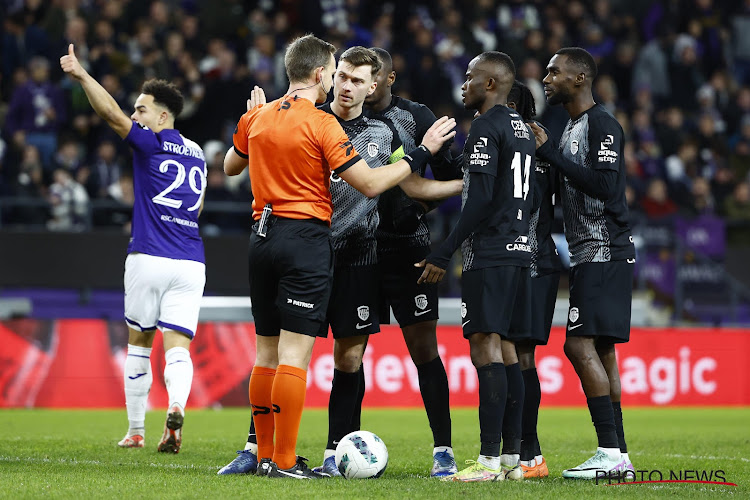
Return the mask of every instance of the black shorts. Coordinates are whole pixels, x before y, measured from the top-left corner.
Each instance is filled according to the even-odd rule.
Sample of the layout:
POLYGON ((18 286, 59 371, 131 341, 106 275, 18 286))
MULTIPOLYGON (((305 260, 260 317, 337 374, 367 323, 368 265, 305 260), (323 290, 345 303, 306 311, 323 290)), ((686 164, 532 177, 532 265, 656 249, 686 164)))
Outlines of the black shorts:
POLYGON ((560 277, 559 271, 542 276, 530 278, 529 283, 531 290, 531 323, 530 336, 527 341, 536 345, 546 345, 549 339, 555 307, 560 277))
POLYGON ((526 267, 519 277, 509 330, 509 339, 515 341, 526 340, 530 338, 533 324, 532 313, 533 309, 532 290, 531 279, 529 269, 526 267))
POLYGON ((333 254, 329 228, 326 222, 315 219, 300 220, 273 218, 266 237, 259 237, 254 228, 250 238, 249 261, 249 277, 252 308, 257 334, 263 336, 279 336, 281 329, 315 337, 320 330, 327 311, 332 284, 333 254))
MULTIPOLYGON (((529 269, 515 266, 499 266, 495 267, 466 271, 462 274, 462 299, 461 310, 463 334, 466 339, 475 333, 496 333, 506 340, 517 341, 523 340, 524 333, 511 330, 511 321, 516 303, 519 284, 529 273, 529 269)), ((518 307, 529 307, 521 304, 521 300, 518 307)))
POLYGON ((438 319, 438 284, 417 284, 417 280, 421 276, 423 268, 413 267, 419 260, 391 257, 380 258, 378 263, 380 284, 380 306, 379 311, 382 324, 390 324, 390 313, 389 308, 393 308, 393 313, 401 328, 426 321, 434 321, 438 319))
POLYGON ((631 313, 633 275, 634 265, 624 261, 597 263, 584 263, 572 267, 570 273, 570 304, 568 316, 567 336, 585 336, 608 337, 616 344, 629 341, 631 313))
POLYGON ((365 266, 343 266, 334 268, 333 285, 327 313, 327 317, 319 336, 327 337, 329 323, 334 339, 374 334, 380 331, 380 326, 378 310, 378 270, 377 265, 367 265, 365 266))

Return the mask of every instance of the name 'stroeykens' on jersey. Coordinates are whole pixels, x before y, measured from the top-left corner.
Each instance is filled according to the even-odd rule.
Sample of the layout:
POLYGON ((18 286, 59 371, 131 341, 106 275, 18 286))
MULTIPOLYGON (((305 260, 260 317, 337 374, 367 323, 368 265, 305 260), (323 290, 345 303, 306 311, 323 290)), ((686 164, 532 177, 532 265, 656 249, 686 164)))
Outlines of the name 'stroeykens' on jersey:
POLYGON ((204 155, 201 149, 192 147, 188 145, 184 145, 166 141, 163 141, 163 150, 170 153, 198 158, 205 161, 204 155))

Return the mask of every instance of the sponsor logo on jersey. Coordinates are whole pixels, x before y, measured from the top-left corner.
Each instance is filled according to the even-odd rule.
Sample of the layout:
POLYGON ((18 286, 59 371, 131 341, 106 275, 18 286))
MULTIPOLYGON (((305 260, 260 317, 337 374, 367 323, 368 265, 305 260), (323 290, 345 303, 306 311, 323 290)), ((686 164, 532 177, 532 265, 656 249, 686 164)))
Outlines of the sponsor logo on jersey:
POLYGON ((487 146, 489 140, 485 137, 480 137, 477 142, 473 146, 473 152, 470 156, 469 165, 477 165, 481 167, 487 166, 489 164, 490 156, 489 154, 483 151, 487 146))
POLYGON ((611 150, 608 148, 614 144, 614 137, 611 135, 606 135, 606 137, 600 144, 600 149, 598 152, 598 162, 603 163, 616 163, 618 156, 617 152, 611 150))
POLYGON ((377 143, 373 142, 371 142, 367 144, 367 151, 370 157, 374 157, 378 155, 379 151, 379 147, 377 143))
POLYGON ((506 251, 518 251, 531 252, 531 248, 528 242, 528 236, 521 235, 517 237, 514 243, 510 243, 506 245, 506 251))
POLYGON ((369 306, 363 305, 358 307, 357 308, 357 314, 360 320, 365 321, 369 318, 370 313, 369 310, 369 306))

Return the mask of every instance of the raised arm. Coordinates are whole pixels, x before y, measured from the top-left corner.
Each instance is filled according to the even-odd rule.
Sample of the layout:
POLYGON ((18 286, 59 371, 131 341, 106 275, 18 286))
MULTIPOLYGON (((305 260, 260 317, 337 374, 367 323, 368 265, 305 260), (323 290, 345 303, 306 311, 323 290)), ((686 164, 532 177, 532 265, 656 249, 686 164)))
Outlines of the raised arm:
POLYGON ((424 178, 416 173, 408 176, 408 177, 399 184, 407 196, 413 199, 423 201, 440 201, 453 196, 459 195, 463 188, 463 179, 456 179, 445 181, 441 181, 424 178))
POLYGON ((108 123, 111 128, 123 139, 127 136, 131 129, 133 122, 120 108, 114 99, 80 64, 74 52, 74 46, 71 42, 69 46, 68 53, 60 58, 60 64, 63 71, 76 80, 80 82, 92 107, 97 114, 108 123))
POLYGON ((444 143, 455 136, 455 118, 442 117, 434 123, 426 133, 421 146, 408 154, 402 159, 394 163, 380 167, 376 169, 371 169, 364 160, 360 160, 349 168, 337 174, 343 179, 366 196, 372 198, 393 187, 405 179, 413 172, 417 171, 428 162, 432 154, 436 153, 444 143))

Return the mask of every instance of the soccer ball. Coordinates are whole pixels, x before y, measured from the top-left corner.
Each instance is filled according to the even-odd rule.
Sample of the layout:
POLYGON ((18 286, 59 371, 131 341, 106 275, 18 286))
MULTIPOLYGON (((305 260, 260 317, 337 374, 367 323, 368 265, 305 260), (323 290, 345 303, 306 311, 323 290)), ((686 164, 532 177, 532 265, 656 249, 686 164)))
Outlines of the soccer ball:
POLYGON ((388 462, 388 452, 384 443, 377 435, 367 431, 354 431, 343 437, 337 445, 335 453, 335 462, 342 475, 347 479, 356 479, 377 478, 381 476, 385 470, 388 462))

